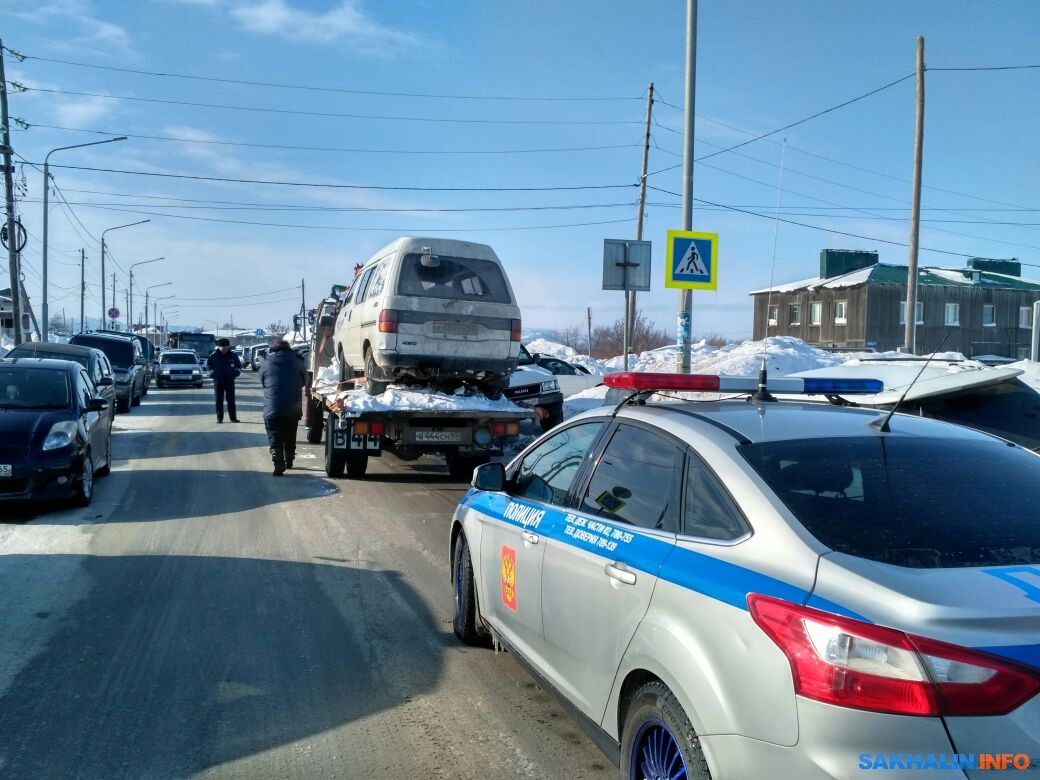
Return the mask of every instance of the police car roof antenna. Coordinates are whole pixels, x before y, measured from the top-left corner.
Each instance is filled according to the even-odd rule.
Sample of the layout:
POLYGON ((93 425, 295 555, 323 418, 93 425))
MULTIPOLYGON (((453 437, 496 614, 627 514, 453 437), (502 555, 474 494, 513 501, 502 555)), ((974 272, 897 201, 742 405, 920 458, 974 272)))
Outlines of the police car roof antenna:
POLYGON ((882 417, 877 418, 870 423, 870 427, 884 433, 890 432, 889 422, 892 417, 900 407, 913 386, 935 356, 945 343, 952 331, 948 329, 934 352, 929 354, 927 358, 912 381, 906 388, 897 402, 887 414, 882 417))
POLYGON ((764 402, 776 402, 777 398, 768 392, 767 387, 767 370, 765 357, 763 356, 760 367, 758 377, 758 389, 749 399, 753 401, 764 402))

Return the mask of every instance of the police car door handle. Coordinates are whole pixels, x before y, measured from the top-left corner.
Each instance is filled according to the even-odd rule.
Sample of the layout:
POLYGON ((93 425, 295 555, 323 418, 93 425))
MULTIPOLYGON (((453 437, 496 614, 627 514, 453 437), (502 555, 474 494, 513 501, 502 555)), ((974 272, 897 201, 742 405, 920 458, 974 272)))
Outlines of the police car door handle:
POLYGON ((540 537, 536 534, 525 530, 520 533, 524 542, 528 544, 534 545, 539 543, 540 537))
POLYGON ((623 584, 632 585, 636 584, 636 574, 628 569, 625 563, 617 562, 607 563, 604 569, 607 576, 623 584))

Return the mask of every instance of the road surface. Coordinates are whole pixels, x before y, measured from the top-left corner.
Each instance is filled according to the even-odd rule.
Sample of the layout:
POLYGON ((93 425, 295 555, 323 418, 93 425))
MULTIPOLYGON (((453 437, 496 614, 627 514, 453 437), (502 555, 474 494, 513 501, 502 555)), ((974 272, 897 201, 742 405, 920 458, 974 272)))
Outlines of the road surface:
POLYGON ((193 776, 248 777, 613 777, 617 772, 548 694, 539 689, 510 655, 459 645, 452 632, 446 537, 451 514, 466 486, 447 477, 434 459, 407 464, 388 457, 373 459, 365 482, 326 479, 319 447, 300 444, 296 470, 274 479, 260 415, 260 391, 255 374, 239 380, 240 424, 215 424, 211 389, 151 390, 142 406, 116 418, 113 474, 98 482, 93 504, 88 509, 0 507, 0 777, 160 778, 193 776))

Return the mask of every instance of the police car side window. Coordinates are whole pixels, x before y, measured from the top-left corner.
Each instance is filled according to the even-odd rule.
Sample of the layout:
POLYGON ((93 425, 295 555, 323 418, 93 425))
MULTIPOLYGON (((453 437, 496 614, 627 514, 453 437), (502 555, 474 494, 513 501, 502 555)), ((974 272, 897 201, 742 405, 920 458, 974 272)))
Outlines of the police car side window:
POLYGON ((520 465, 514 480, 515 488, 512 492, 516 496, 563 507, 566 503, 567 496, 586 454, 602 427, 603 422, 590 422, 570 427, 548 438, 525 456, 520 465))
POLYGON ((685 502, 682 533, 692 536, 721 541, 729 541, 740 538, 749 530, 741 514, 717 478, 698 457, 690 455, 688 459, 685 486, 685 502))
POLYGON ((683 451, 667 439, 640 428, 622 424, 614 434, 604 452, 590 482, 582 503, 583 511, 613 520, 647 528, 676 532, 679 526, 678 481, 683 460, 683 451))

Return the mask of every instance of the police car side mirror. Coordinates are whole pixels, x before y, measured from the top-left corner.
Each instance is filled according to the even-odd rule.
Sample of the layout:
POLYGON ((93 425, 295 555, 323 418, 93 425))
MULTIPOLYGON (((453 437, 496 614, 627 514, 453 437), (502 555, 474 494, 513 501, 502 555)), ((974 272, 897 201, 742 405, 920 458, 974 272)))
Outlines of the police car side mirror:
POLYGON ((482 491, 495 492, 502 492, 505 488, 505 470, 503 464, 495 462, 481 465, 475 468, 471 482, 472 487, 482 491))

